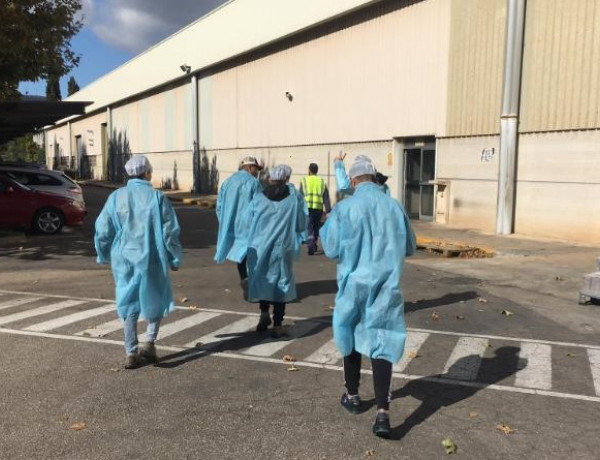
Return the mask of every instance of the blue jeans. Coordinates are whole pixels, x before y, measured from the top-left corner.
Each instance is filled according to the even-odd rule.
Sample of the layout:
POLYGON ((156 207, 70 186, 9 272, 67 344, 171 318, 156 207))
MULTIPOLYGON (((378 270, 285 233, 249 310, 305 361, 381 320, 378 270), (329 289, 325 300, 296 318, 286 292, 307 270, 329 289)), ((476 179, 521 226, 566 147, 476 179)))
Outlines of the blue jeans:
MULTIPOLYGON (((137 354, 138 344, 137 324, 140 315, 136 313, 128 316, 124 322, 124 343, 125 349, 127 356, 137 354)), ((149 322, 147 326, 146 337, 146 342, 154 343, 158 335, 160 323, 160 319, 154 322, 149 322)))

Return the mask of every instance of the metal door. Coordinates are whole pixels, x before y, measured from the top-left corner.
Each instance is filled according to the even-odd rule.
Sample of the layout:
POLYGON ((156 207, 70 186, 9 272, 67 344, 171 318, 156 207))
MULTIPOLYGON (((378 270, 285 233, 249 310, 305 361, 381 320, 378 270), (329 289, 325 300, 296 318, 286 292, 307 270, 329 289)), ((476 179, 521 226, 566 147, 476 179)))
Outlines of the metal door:
POLYGON ((411 219, 429 220, 433 220, 434 214, 434 187, 430 182, 435 178, 435 149, 424 147, 413 147, 404 150, 405 192, 405 207, 411 219))

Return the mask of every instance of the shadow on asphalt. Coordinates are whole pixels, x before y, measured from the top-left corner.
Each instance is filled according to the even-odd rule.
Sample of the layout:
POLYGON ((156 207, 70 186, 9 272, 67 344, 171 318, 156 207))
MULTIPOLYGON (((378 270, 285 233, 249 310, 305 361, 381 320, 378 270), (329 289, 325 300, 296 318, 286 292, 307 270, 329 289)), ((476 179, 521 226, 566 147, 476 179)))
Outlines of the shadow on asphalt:
POLYGON ((338 289, 337 286, 337 282, 334 278, 329 280, 322 280, 312 281, 297 283, 296 287, 297 295, 296 303, 308 297, 320 295, 325 294, 336 294, 338 289))
MULTIPOLYGON (((279 339, 270 339, 268 332, 263 333, 259 333, 252 331, 238 333, 218 335, 217 337, 224 340, 217 342, 210 343, 208 347, 204 348, 200 344, 195 348, 191 348, 175 353, 161 357, 159 363, 154 366, 168 369, 178 367, 214 353, 239 351, 257 345, 267 339, 274 342, 287 341, 291 342, 295 338, 292 336, 286 336, 279 339)), ((309 330, 310 331, 302 336, 305 338, 317 334, 327 328, 331 327, 330 321, 332 317, 326 316, 325 316, 296 321, 294 325, 302 327, 302 324, 308 322, 313 323, 317 321, 318 325, 309 330)))
POLYGON ((479 297, 478 293, 474 291, 467 291, 463 292, 446 294, 441 297, 433 299, 421 300, 413 302, 405 302, 405 313, 417 311, 430 308, 434 308, 468 301, 479 297))
MULTIPOLYGON (((452 365, 446 374, 439 374, 410 381, 400 389, 392 392, 392 400, 410 396, 421 401, 421 405, 400 424, 392 429, 391 439, 400 440, 414 428, 424 422, 442 408, 447 407, 469 398, 482 389, 482 386, 470 386, 454 385, 450 383, 431 381, 435 379, 456 379, 453 375, 460 371, 470 367, 472 363, 480 358, 478 355, 471 355, 462 358, 452 365)), ((484 385, 492 385, 512 375, 527 366, 527 360, 519 358, 520 348, 507 346, 496 349, 494 357, 482 359, 478 375, 475 381, 484 385)), ((374 404, 374 400, 364 402, 368 408, 374 404)))

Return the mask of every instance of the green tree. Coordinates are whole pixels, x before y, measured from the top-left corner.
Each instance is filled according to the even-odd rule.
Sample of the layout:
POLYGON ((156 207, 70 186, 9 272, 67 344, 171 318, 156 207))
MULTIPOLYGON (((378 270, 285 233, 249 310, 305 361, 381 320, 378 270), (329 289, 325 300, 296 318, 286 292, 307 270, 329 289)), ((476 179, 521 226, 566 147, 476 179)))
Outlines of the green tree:
POLYGON ((79 56, 72 51, 70 40, 82 28, 82 22, 75 16, 81 8, 81 0, 1 0, 0 5, 0 64, 0 100, 19 96, 18 86, 21 81, 36 81, 40 79, 48 79, 55 73, 59 78, 78 65, 79 56))
POLYGON ((62 98, 60 86, 60 79, 57 75, 53 74, 48 77, 46 87, 46 99, 54 101, 60 101, 62 98))
POLYGON ((42 164, 46 163, 45 153, 44 148, 36 143, 33 139, 33 134, 29 134, 20 137, 0 146, 0 160, 7 161, 19 161, 34 162, 42 164))
POLYGON ((67 88, 68 97, 69 96, 80 90, 80 88, 75 79, 72 75, 68 81, 67 88))

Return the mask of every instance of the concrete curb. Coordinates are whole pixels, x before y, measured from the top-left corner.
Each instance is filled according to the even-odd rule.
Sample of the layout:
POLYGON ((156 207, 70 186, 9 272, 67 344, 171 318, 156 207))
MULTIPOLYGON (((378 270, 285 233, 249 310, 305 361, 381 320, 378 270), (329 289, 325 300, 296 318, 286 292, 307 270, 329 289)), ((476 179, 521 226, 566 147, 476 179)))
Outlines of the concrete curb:
MULTIPOLYGON (((187 205, 196 205, 204 208, 213 209, 216 207, 216 203, 212 200, 208 199, 205 197, 182 197, 174 196, 168 191, 163 193, 172 201, 180 203, 187 205)), ((123 184, 115 184, 106 182, 90 181, 77 181, 81 185, 98 187, 110 189, 117 189, 125 185, 123 184)), ((172 193, 178 193, 177 191, 172 193)))

